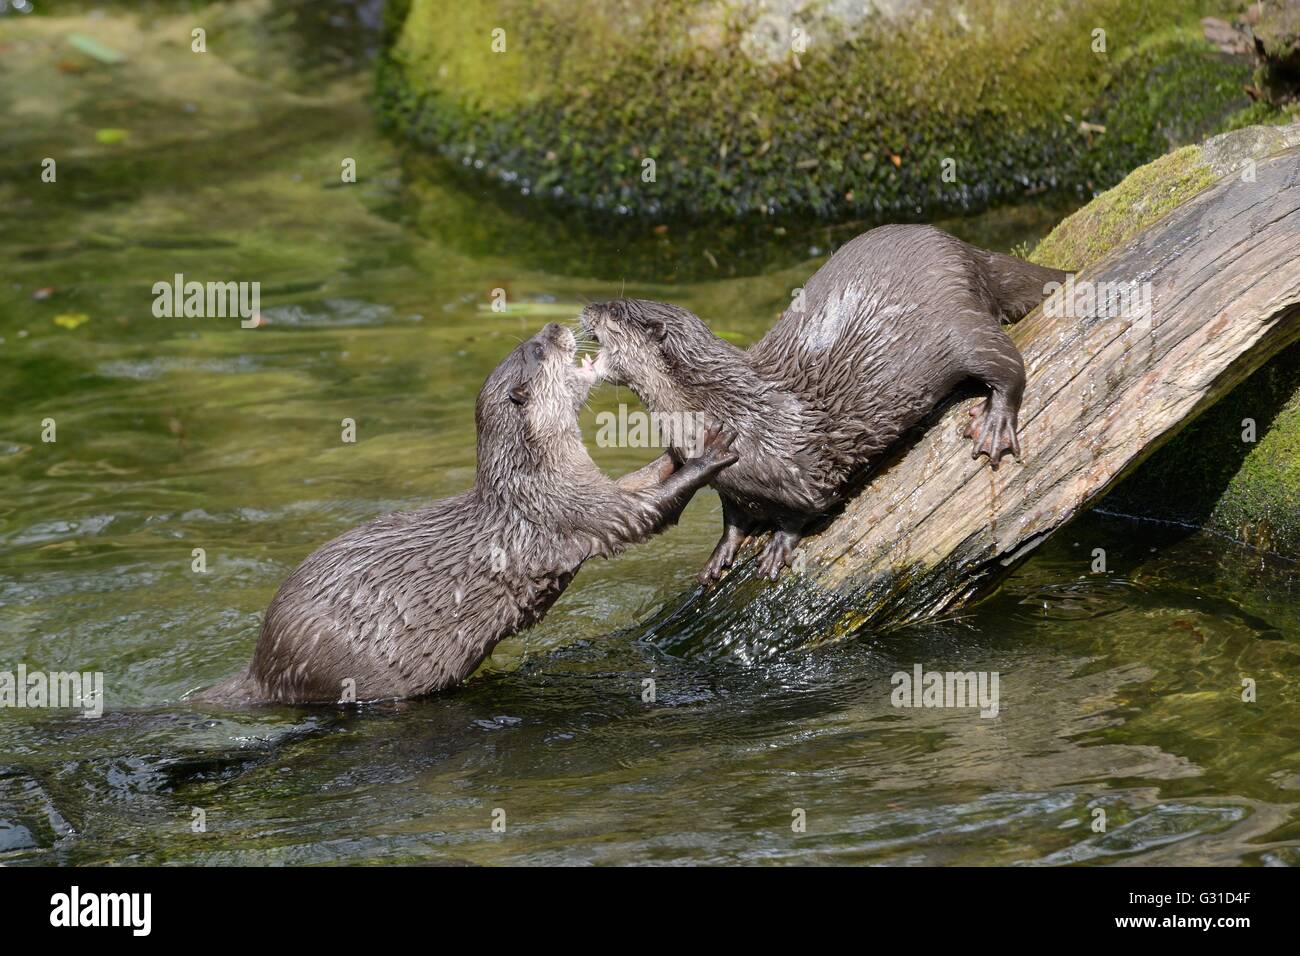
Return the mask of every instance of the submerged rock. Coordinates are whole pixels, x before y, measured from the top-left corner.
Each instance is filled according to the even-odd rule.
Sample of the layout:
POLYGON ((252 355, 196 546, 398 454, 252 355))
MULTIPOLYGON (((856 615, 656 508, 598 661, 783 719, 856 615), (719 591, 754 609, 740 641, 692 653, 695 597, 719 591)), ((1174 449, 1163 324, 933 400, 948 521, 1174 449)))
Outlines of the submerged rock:
POLYGON ((828 218, 964 210, 1049 189, 1093 193, 1176 144, 1198 141, 1247 100, 1241 89, 1250 76, 1248 57, 1227 57, 1206 39, 1198 17, 1220 8, 1203 0, 1151 0, 1139 5, 1102 0, 1051 0, 1026 17, 1018 0, 974 0, 958 5, 922 0, 611 0, 592 4, 531 3, 524 0, 412 0, 389 9, 389 48, 378 77, 385 115, 407 134, 471 172, 494 177, 516 192, 617 214, 725 219, 797 212, 828 218))
MULTIPOLYGON (((1297 343, 1282 352, 1164 446, 1104 499, 1100 510, 1205 527, 1267 550, 1300 556, 1300 347, 1297 343)), ((1198 146, 1187 146, 1134 171, 1121 183, 1063 221, 1029 256, 1032 261, 1060 268, 1082 269, 1101 259, 1224 175, 1250 175, 1251 163, 1283 149, 1300 148, 1300 122, 1285 126, 1254 126, 1217 136, 1198 146)))

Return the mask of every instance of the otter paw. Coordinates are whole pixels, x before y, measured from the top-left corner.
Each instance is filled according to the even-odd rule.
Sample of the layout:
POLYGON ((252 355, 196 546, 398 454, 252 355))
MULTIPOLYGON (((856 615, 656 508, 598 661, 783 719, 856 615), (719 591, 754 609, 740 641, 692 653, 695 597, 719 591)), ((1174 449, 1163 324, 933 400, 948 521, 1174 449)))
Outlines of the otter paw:
POLYGON ((737 525, 724 525, 724 533, 698 577, 703 585, 708 586, 721 579, 733 564, 740 549, 751 537, 737 525))
POLYGON ((996 408, 992 401, 986 400, 971 410, 971 420, 963 433, 973 441, 972 458, 977 458, 981 455, 987 456, 991 467, 996 471, 1003 455, 1009 454, 1018 459, 1022 453, 1016 432, 1016 415, 1000 403, 996 408))
POLYGON ((732 450, 732 446, 737 437, 735 431, 725 430, 711 425, 702 436, 700 452, 693 460, 715 473, 739 461, 739 456, 732 450))
POLYGON ((711 558, 698 575, 699 582, 706 587, 722 579, 732 562, 728 559, 722 559, 715 555, 711 558))
POLYGON ((776 581, 784 568, 792 565, 795 547, 800 539, 799 536, 788 532, 777 531, 758 558, 758 573, 772 581, 776 581))

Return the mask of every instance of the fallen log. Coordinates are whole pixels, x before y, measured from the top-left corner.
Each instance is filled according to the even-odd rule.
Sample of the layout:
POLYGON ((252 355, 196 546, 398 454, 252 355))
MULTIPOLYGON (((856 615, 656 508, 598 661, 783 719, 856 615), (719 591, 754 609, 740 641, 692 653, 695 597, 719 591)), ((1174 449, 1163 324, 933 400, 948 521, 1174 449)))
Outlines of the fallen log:
POLYGON ((970 444, 960 433, 977 398, 951 402, 919 437, 895 451, 839 516, 800 547, 795 569, 775 585, 755 579, 753 548, 719 586, 697 590, 647 623, 649 640, 676 653, 765 657, 793 644, 826 639, 866 628, 887 629, 944 615, 980 599, 1053 533, 1093 504, 1152 452, 1288 344, 1300 339, 1300 148, 1258 162, 1253 177, 1234 172, 1151 226, 1130 243, 1076 277, 1074 298, 1041 306, 1010 330, 1025 359, 1029 382, 1019 422, 1023 457, 994 471, 970 458, 970 444), (1130 287, 1149 297, 1149 309, 1113 308, 1115 300, 1086 292, 1130 287))

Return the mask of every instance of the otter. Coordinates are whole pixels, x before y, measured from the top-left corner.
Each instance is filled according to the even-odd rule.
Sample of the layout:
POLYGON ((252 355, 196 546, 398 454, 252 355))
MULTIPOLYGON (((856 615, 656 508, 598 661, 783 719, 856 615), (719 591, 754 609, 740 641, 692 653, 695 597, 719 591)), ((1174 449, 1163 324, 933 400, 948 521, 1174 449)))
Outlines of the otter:
POLYGON ((977 379, 991 390, 965 431, 974 441, 972 457, 986 456, 994 469, 1005 454, 1021 455, 1016 422, 1025 382, 1024 361, 1000 323, 1021 318, 1045 297, 1045 283, 1064 281, 1066 273, 974 247, 932 226, 892 225, 874 229, 844 244, 808 281, 801 294, 761 341, 744 351, 713 335, 702 321, 688 310, 649 300, 619 300, 585 307, 581 323, 601 347, 594 367, 605 381, 630 386, 652 413, 671 413, 688 422, 696 415, 725 419, 736 432, 740 461, 713 481, 722 499, 724 532, 700 577, 705 585, 720 578, 749 537, 774 532, 759 560, 759 571, 775 581, 807 529, 840 504, 885 451, 943 401, 965 379, 977 379))
POLYGON ((489 375, 476 400, 477 474, 472 489, 418 510, 388 514, 353 529, 316 550, 284 581, 266 613, 248 670, 196 697, 200 701, 314 703, 415 697, 448 688, 470 676, 500 640, 540 621, 589 557, 610 556, 673 525, 694 493, 737 459, 730 446, 734 436, 713 427, 704 430, 698 456, 684 461, 667 454, 615 482, 604 475, 587 455, 577 416, 596 378, 589 359, 575 366, 576 341, 572 331, 552 323, 520 345, 489 375))

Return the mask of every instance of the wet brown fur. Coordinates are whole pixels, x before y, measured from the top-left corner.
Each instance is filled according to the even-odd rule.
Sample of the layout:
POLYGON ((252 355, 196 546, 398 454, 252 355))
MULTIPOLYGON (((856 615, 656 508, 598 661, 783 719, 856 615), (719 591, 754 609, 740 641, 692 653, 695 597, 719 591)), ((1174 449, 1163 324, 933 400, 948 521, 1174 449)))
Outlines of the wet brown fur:
POLYGON ((713 581, 731 564, 740 545, 752 535, 774 531, 759 569, 774 579, 791 560, 795 544, 809 526, 839 504, 866 469, 968 378, 988 385, 991 396, 975 414, 970 429, 975 454, 986 454, 994 467, 1005 453, 1019 454, 1016 419, 1025 381, 1023 361, 1001 324, 1018 319, 1044 299, 1046 283, 1063 281, 1066 274, 977 248, 930 226, 894 225, 871 230, 844 245, 815 273, 766 337, 745 351, 712 334, 700 319, 685 309, 650 300, 621 300, 586 307, 582 321, 601 343, 600 369, 608 381, 630 386, 652 412, 701 414, 736 429, 740 462, 714 480, 723 502, 725 533, 700 578, 713 581))
POLYGON ((606 477, 588 457, 576 420, 593 378, 572 365, 575 345, 572 333, 552 323, 512 352, 487 378, 476 403, 478 468, 474 488, 421 509, 385 515, 343 534, 312 553, 287 577, 267 611, 248 671, 196 697, 209 702, 336 702, 351 696, 358 701, 417 696, 450 687, 470 676, 501 639, 539 622, 588 557, 613 555, 674 523, 694 492, 735 459, 727 448, 730 438, 711 432, 700 456, 675 469, 668 455, 617 482, 606 477))

